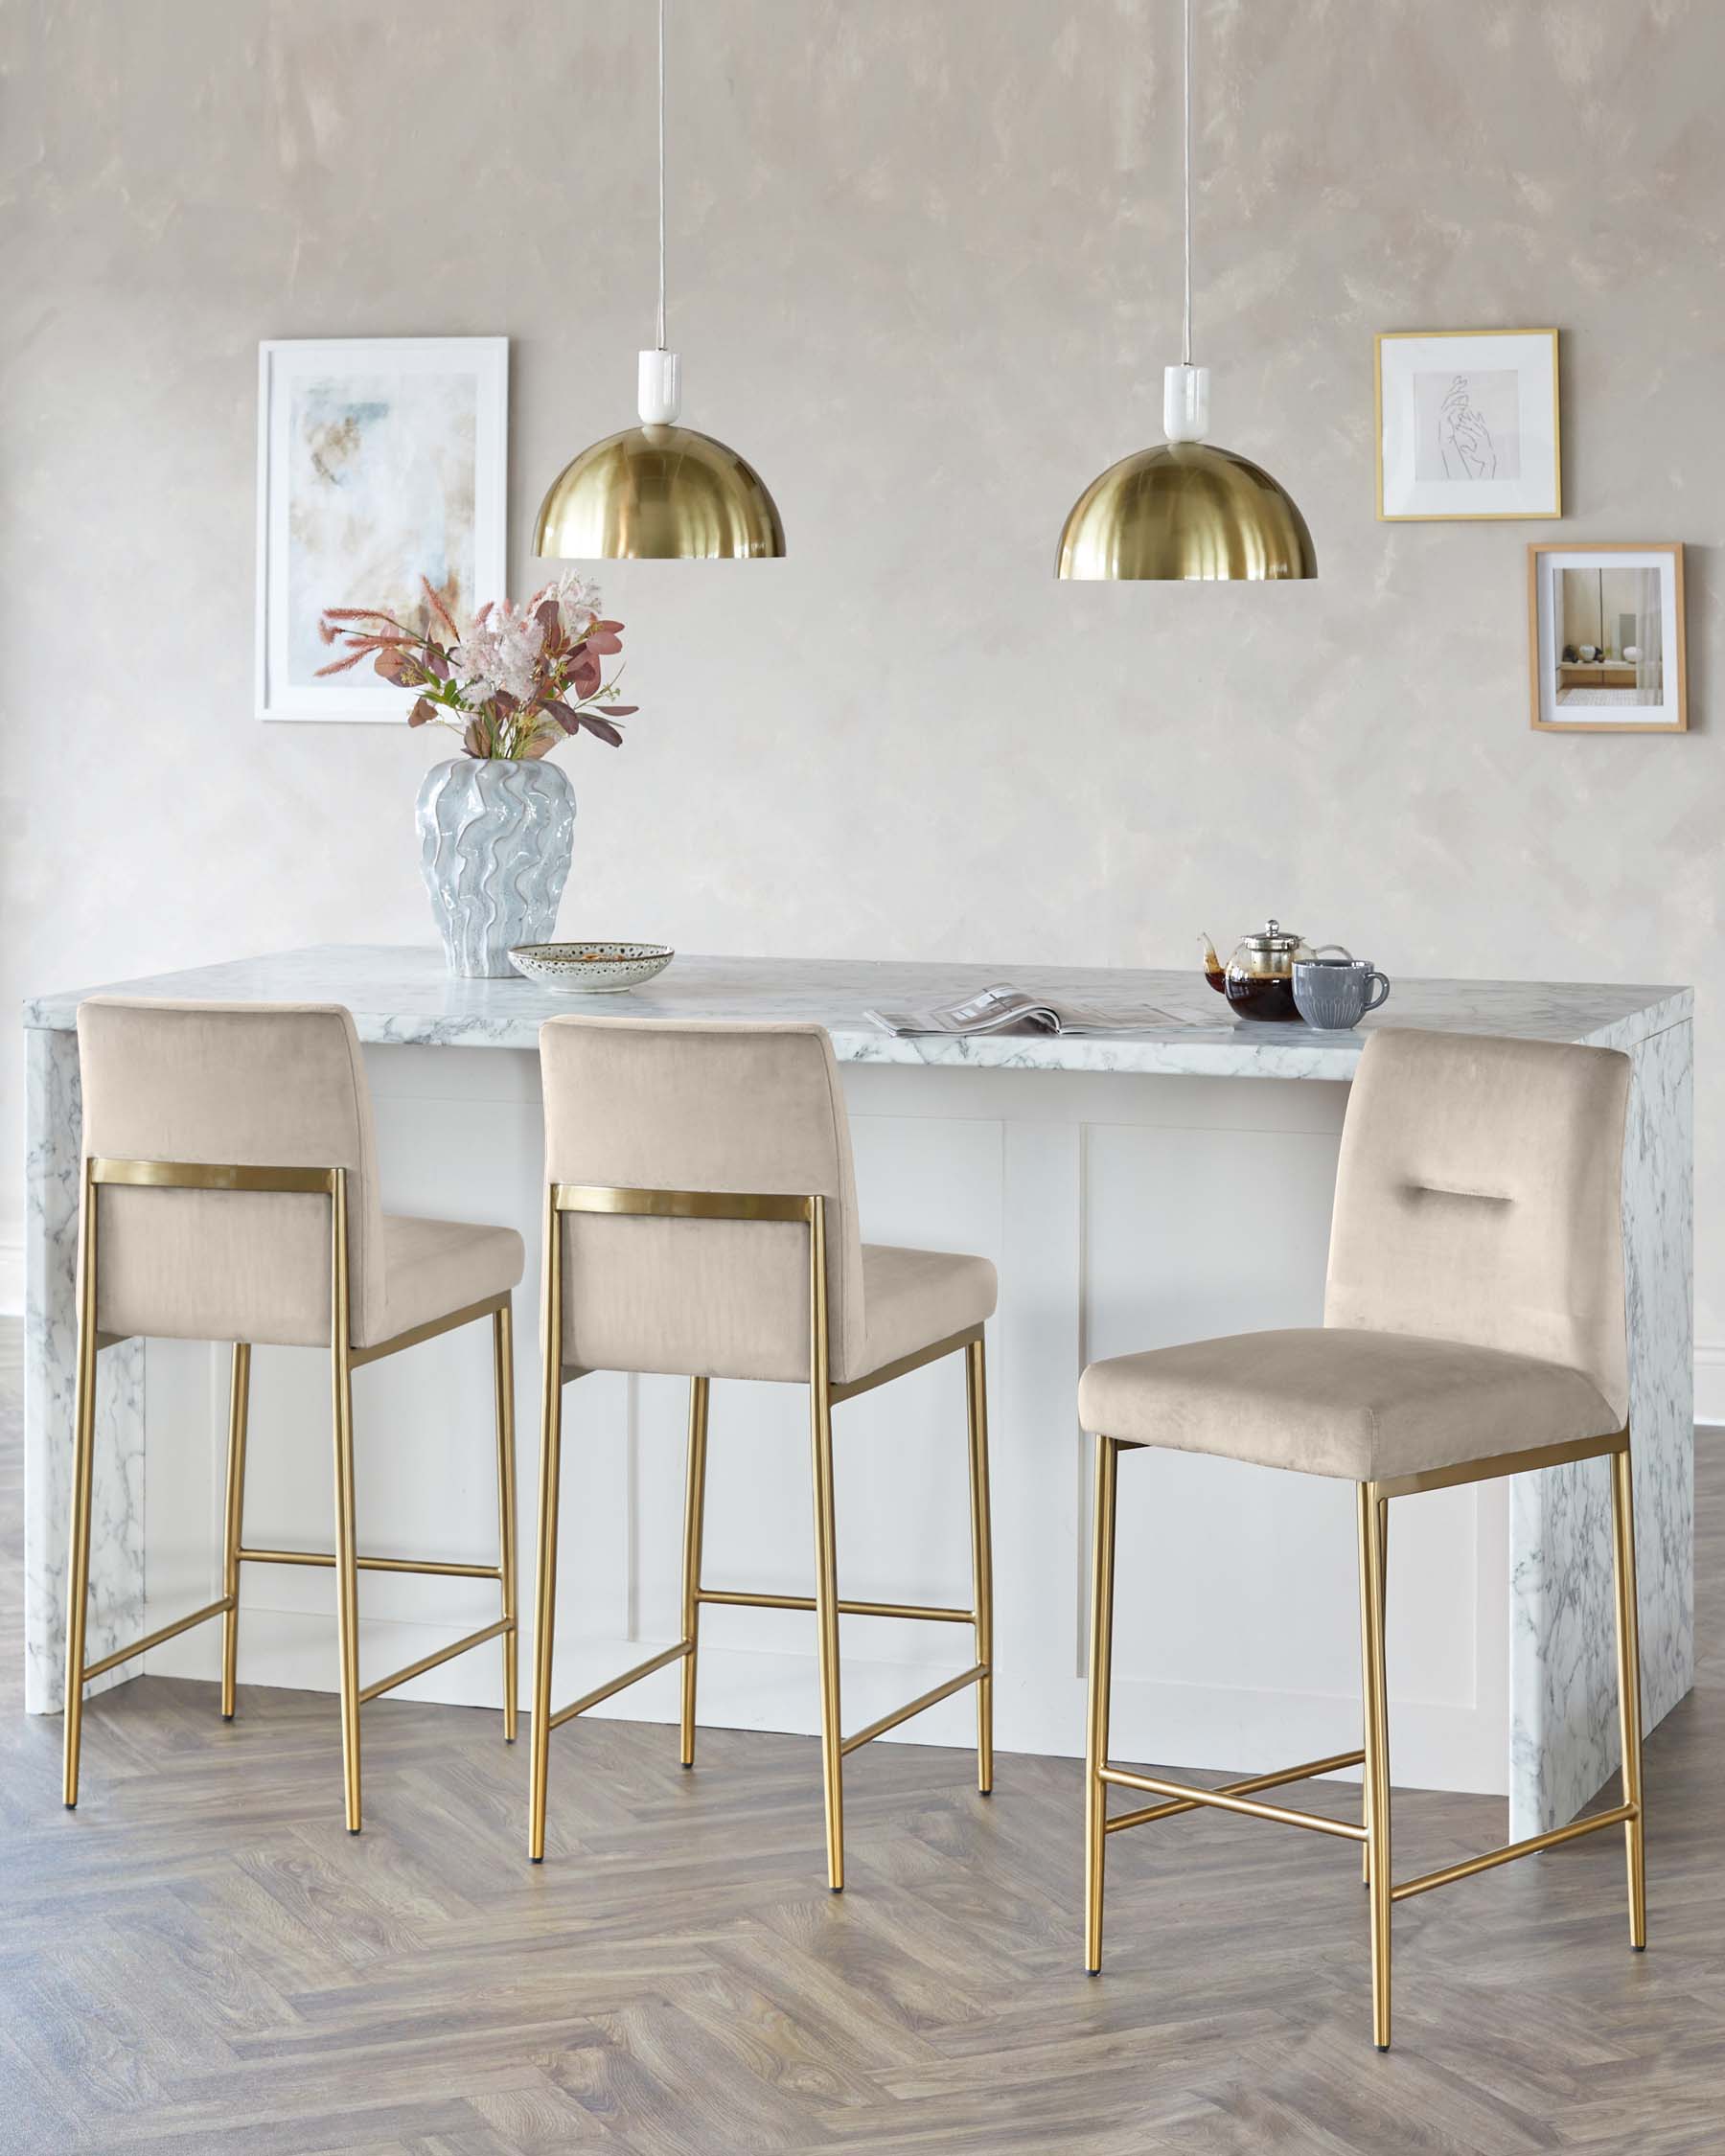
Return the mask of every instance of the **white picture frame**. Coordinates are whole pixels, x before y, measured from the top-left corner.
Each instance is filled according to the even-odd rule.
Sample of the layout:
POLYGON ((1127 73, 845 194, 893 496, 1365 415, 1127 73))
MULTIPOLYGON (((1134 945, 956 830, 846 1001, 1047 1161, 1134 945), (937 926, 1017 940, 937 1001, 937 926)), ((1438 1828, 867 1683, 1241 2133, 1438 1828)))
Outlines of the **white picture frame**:
POLYGON ((1557 330, 1390 333, 1376 338, 1377 516, 1380 521, 1556 518, 1562 515, 1557 330))
POLYGON ((317 617, 325 606, 410 607, 416 627, 426 611, 417 578, 425 572, 451 598, 460 618, 507 589, 508 338, 487 337, 267 340, 260 344, 255 702, 262 720, 404 722, 413 696, 380 679, 369 663, 322 680, 315 670, 340 654, 316 638, 317 617))
POLYGON ((1681 542, 1597 542, 1576 544, 1535 543, 1529 550, 1529 619, 1530 722, 1535 730, 1578 733, 1683 732, 1688 730, 1684 553, 1681 542))

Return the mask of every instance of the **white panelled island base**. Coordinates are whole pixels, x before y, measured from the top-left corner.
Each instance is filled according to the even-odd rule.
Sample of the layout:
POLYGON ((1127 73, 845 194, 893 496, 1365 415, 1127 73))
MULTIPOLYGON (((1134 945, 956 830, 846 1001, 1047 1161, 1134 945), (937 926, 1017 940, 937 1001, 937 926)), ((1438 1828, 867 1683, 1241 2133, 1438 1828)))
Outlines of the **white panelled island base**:
MULTIPOLYGON (((526 981, 451 980, 434 950, 330 946, 123 984, 117 992, 180 998, 344 1002, 367 1048, 387 1210, 515 1225, 529 1244, 517 1332, 523 1576, 531 1578, 541 1180, 537 1026, 556 1013, 819 1021, 831 1030, 852 1113, 863 1234, 873 1241, 983 1252, 1000 1266, 1001 1302, 989 1335, 997 1606, 997 1741, 1002 1752, 1082 1753, 1089 1465, 1074 1403, 1086 1361, 1211 1334, 1319 1323, 1337 1146, 1361 1035, 1235 1023, 1198 975, 682 957, 645 990, 602 999, 555 996, 526 981), (1107 1038, 891 1039, 864 1020, 869 1006, 942 1000, 1002 977, 1074 1002, 1156 1004, 1192 1024, 1107 1038)), ((1116 1758, 1246 1772, 1357 1747, 1361 1717, 1353 1501, 1348 1485, 1189 1455, 1144 1453, 1123 1473, 1113 1750, 1116 1758)), ((1405 1501, 1389 1563, 1392 1753, 1398 1784, 1508 1793, 1514 1837, 1573 1817, 1617 1761, 1605 1461, 1405 1501)), ((1691 998, 1687 989, 1403 981, 1378 1023, 1620 1046, 1636 1065, 1624 1181, 1644 1713, 1651 1728, 1692 1683, 1691 998)), ((130 1341, 101 1354, 90 1659, 218 1595, 228 1353, 219 1345, 130 1341)), ((582 1690, 678 1638, 684 1382, 599 1374, 573 1384, 566 1398, 557 1697, 582 1690)), ((27 1005, 30 1061, 27 1398, 27 1702, 37 1712, 60 1707, 74 1375, 79 1091, 73 993, 27 1005)), ((479 1324, 356 1374, 355 1416, 361 1548, 493 1563, 489 1331, 479 1324)), ((960 1364, 946 1362, 838 1409, 841 1593, 850 1598, 967 1603, 965 1429, 960 1364)), ((814 1570, 804 1388, 720 1382, 713 1388, 704 1584, 806 1594, 814 1570)), ((254 1356, 245 1538, 253 1547, 333 1547, 327 1357, 262 1346, 254 1356)), ((812 1618, 712 1607, 702 1621, 701 1720, 810 1733, 817 1727, 812 1618)), ((323 1571, 245 1568, 240 1682, 335 1689, 333 1582, 323 1571)), ((361 1674, 398 1666, 490 1618, 494 1587, 372 1572, 361 1576, 361 1674)), ((845 1727, 860 1726, 956 1667, 949 1626, 845 1619, 845 1727)), ((395 1695, 496 1706, 496 1658, 451 1662, 395 1695)), ((150 1671, 215 1678, 219 1629, 205 1626, 150 1654, 150 1671)), ((888 1740, 970 1743, 975 1709, 961 1694, 888 1740)), ((596 1711, 676 1722, 678 1673, 671 1669, 596 1711)))

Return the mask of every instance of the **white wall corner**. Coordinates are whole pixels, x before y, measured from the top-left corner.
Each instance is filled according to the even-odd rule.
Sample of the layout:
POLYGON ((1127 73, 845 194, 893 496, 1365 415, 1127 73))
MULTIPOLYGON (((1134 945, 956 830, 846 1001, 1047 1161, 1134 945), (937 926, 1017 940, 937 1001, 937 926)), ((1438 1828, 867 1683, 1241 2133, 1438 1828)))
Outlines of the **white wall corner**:
POLYGON ((1694 1419, 1698 1424, 1725 1426, 1725 1343, 1698 1343, 1694 1350, 1694 1419))
POLYGON ((0 1317, 22 1317, 25 1305, 25 1261, 22 1225, 13 1223, 0 1223, 0 1317))

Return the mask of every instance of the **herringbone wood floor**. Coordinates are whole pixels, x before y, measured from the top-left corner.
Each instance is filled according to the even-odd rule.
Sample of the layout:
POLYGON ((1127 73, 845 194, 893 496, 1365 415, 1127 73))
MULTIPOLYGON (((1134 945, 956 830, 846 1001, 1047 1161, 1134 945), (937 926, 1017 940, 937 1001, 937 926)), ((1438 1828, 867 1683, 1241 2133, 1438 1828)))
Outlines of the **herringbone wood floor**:
MULTIPOLYGON (((1351 1849, 1255 1823, 1199 1814, 1117 1838, 1111 1850, 1109 1966, 1099 1981, 1079 1973, 1079 1779, 1075 1762, 1005 1755, 992 1802, 974 1796, 966 1755, 879 1744, 853 1757, 847 1784, 850 1892, 832 1898, 822 1885, 817 1755, 811 1740, 703 1732, 700 1771, 683 1775, 665 1728, 601 1722, 559 1733, 548 1864, 523 1861, 526 1744, 504 1752, 494 1716, 383 1701, 366 1710, 367 1832, 344 1833, 333 1700, 252 1689, 224 1728, 209 1686, 147 1679, 91 1709, 80 1811, 59 1806, 58 1722, 19 1711, 17 1342, 8 1327, 0 1371, 0 2149, 242 2152, 247 2156, 467 2156, 587 2148, 616 2156, 721 2156, 736 2150, 1149 2156, 1160 2150, 1511 2156, 1526 2149, 1668 2156, 1725 2147, 1725 1440, 1701 1440, 1703 1684, 1648 1746, 1650 1952, 1627 1951, 1620 1839, 1605 1835, 1402 1906, 1396 1918, 1396 2051, 1380 2057, 1368 2044, 1366 1908, 1351 1849)), ((1398 1869, 1425 1869, 1503 1839, 1500 1803, 1408 1793, 1397 1800, 1398 1869)), ((1316 1801, 1353 1807, 1355 1792, 1322 1785, 1316 1801)))

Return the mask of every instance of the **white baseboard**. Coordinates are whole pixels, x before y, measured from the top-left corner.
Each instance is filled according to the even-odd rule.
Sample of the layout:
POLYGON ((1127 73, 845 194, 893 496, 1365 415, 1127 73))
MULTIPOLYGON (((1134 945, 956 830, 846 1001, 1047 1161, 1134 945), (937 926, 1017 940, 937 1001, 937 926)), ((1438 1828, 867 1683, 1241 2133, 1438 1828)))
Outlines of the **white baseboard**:
POLYGON ((1725 1344, 1697 1343, 1694 1350, 1694 1417, 1698 1424, 1718 1426, 1725 1425, 1725 1344))
POLYGON ((25 1305, 25 1264, 22 1232, 17 1229, 0 1229, 0 1317, 22 1317, 25 1305))

